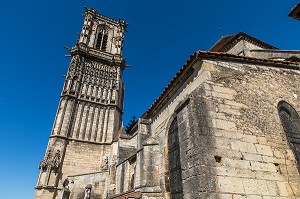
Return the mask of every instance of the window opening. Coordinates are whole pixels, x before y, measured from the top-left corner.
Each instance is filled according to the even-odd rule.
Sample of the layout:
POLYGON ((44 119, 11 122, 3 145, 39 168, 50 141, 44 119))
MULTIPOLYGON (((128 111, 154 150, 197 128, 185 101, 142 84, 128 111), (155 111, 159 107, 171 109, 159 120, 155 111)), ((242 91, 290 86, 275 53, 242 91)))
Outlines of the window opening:
POLYGON ((99 49, 105 51, 106 49, 108 38, 107 32, 103 29, 98 33, 96 44, 96 49, 99 49))
POLYGON ((171 124, 168 136, 168 150, 169 168, 170 186, 171 198, 174 199, 181 199, 183 198, 182 179, 182 174, 180 158, 180 151, 178 134, 178 130, 177 119, 175 119, 171 124))
POLYGON ((293 107, 292 107, 287 103, 282 101, 280 105, 279 103, 279 114, 283 127, 288 139, 289 144, 294 154, 297 161, 298 171, 300 171, 300 130, 299 126, 300 118, 298 114, 293 107))

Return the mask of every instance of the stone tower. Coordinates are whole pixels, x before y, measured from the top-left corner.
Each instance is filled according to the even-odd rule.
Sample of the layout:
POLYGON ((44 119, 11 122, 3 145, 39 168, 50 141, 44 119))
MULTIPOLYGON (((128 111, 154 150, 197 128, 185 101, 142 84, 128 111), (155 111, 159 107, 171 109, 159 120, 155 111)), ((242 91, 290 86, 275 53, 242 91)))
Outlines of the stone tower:
MULTIPOLYGON (((121 126, 121 121, 123 110, 123 88, 122 74, 125 64, 122 53, 124 34, 126 30, 126 23, 121 20, 115 20, 101 15, 95 10, 85 7, 84 22, 79 40, 75 46, 70 49, 71 53, 71 60, 62 91, 54 123, 45 155, 39 166, 40 172, 36 188, 35 198, 51 199, 58 198, 69 198, 70 194, 69 188, 73 186, 74 194, 85 194, 75 190, 83 190, 87 188, 82 186, 88 186, 89 191, 97 197, 109 193, 104 193, 104 190, 109 190, 108 186, 113 188, 113 182, 109 182, 110 177, 108 171, 113 163, 114 152, 112 143, 114 135, 118 132, 121 126), (97 182, 92 175, 100 175, 97 182), (75 183, 84 179, 86 183, 75 183), (75 176, 77 181, 69 180, 75 176), (80 176, 86 176, 81 179, 80 176)), ((75 199, 75 195, 71 197, 75 199)))

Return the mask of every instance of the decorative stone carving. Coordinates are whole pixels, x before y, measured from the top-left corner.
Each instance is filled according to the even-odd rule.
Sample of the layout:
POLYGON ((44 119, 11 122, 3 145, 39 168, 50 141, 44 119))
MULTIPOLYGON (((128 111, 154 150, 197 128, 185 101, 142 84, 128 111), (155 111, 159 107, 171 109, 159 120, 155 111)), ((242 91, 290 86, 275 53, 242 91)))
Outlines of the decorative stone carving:
POLYGON ((82 82, 80 92, 80 97, 86 99, 103 103, 110 101, 114 103, 116 99, 119 86, 119 82, 118 80, 120 75, 120 71, 118 71, 118 67, 113 66, 95 62, 90 60, 86 60, 83 66, 82 72, 83 70, 82 82))
POLYGON ((68 74, 67 79, 73 79, 73 78, 77 79, 79 75, 80 69, 80 65, 81 61, 79 55, 77 55, 73 57, 71 62, 70 65, 68 74))
POLYGON ((91 22, 93 19, 93 15, 87 14, 86 15, 86 21, 91 22))
POLYGON ((101 167, 102 171, 107 171, 109 167, 108 162, 108 157, 107 156, 103 159, 101 167))
POLYGON ((56 171, 59 167, 61 161, 61 157, 60 150, 57 150, 57 152, 53 155, 53 150, 54 149, 50 148, 49 149, 46 154, 45 157, 40 163, 38 168, 42 170, 42 172, 46 171, 48 167, 56 171), (52 154, 53 156, 52 158, 52 154))
POLYGON ((38 168, 42 170, 42 172, 46 170, 47 170, 47 168, 49 164, 49 163, 51 160, 52 153, 52 149, 50 147, 46 153, 45 157, 44 158, 40 163, 38 168))
POLYGON ((54 170, 57 170, 60 164, 61 158, 60 150, 57 150, 57 152, 55 154, 51 163, 52 163, 51 166, 54 170))
POLYGON ((97 63, 92 61, 86 61, 85 64, 84 77, 84 81, 88 83, 88 84, 97 85, 98 85, 105 88, 111 88, 115 86, 116 86, 117 74, 118 76, 117 70, 115 67, 97 63))
POLYGON ((85 187, 85 194, 84 199, 90 199, 91 195, 91 192, 92 186, 93 185, 89 184, 85 187))
POLYGON ((69 180, 70 179, 66 178, 63 183, 63 187, 66 188, 68 188, 69 180))

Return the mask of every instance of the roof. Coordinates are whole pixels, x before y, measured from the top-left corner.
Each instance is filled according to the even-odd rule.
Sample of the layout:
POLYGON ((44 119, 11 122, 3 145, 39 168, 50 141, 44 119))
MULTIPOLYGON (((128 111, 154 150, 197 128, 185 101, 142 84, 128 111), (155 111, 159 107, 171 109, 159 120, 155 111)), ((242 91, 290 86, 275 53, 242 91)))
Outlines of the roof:
POLYGON ((294 18, 298 20, 300 20, 300 3, 295 6, 293 8, 289 14, 287 15, 290 17, 294 18))
POLYGON ((119 135, 126 135, 127 134, 126 131, 122 125, 118 132, 114 135, 113 139, 113 143, 114 142, 118 141, 119 137, 119 135))
POLYGON ((265 49, 279 49, 275 47, 262 41, 251 36, 245 33, 241 32, 239 32, 239 33, 222 37, 219 41, 210 48, 209 51, 214 52, 226 52, 230 50, 235 44, 242 40, 245 40, 258 46, 265 49))
POLYGON ((242 56, 231 54, 225 52, 221 52, 201 51, 200 50, 193 53, 190 57, 180 70, 176 74, 175 76, 165 88, 161 94, 153 103, 148 109, 141 117, 146 119, 157 113, 158 110, 167 103, 168 99, 168 95, 174 93, 174 87, 180 82, 184 81, 185 75, 189 74, 188 72, 192 67, 193 63, 198 60, 206 59, 213 60, 222 60, 234 62, 251 63, 267 65, 274 67, 290 69, 295 70, 299 70, 300 64, 296 62, 290 61, 267 59, 258 58, 242 56))
POLYGON ((300 62, 300 59, 297 57, 293 56, 291 57, 290 57, 286 59, 285 60, 285 61, 296 62, 300 62))

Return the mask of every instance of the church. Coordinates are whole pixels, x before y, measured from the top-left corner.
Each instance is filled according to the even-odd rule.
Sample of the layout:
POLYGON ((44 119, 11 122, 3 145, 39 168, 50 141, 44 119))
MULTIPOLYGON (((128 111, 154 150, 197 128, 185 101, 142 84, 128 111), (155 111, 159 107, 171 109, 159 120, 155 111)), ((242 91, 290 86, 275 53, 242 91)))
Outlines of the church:
POLYGON ((78 42, 70 50, 71 60, 62 90, 58 107, 45 155, 38 166, 40 170, 35 190, 35 199, 193 199, 203 198, 218 199, 239 199, 243 198, 262 199, 281 199, 300 198, 300 102, 300 51, 282 50, 242 32, 223 37, 207 51, 197 51, 189 57, 186 62, 157 98, 138 120, 125 130, 122 124, 124 89, 122 77, 126 64, 122 56, 123 44, 127 23, 121 19, 115 20, 100 14, 95 9, 85 8, 84 21, 78 42))

